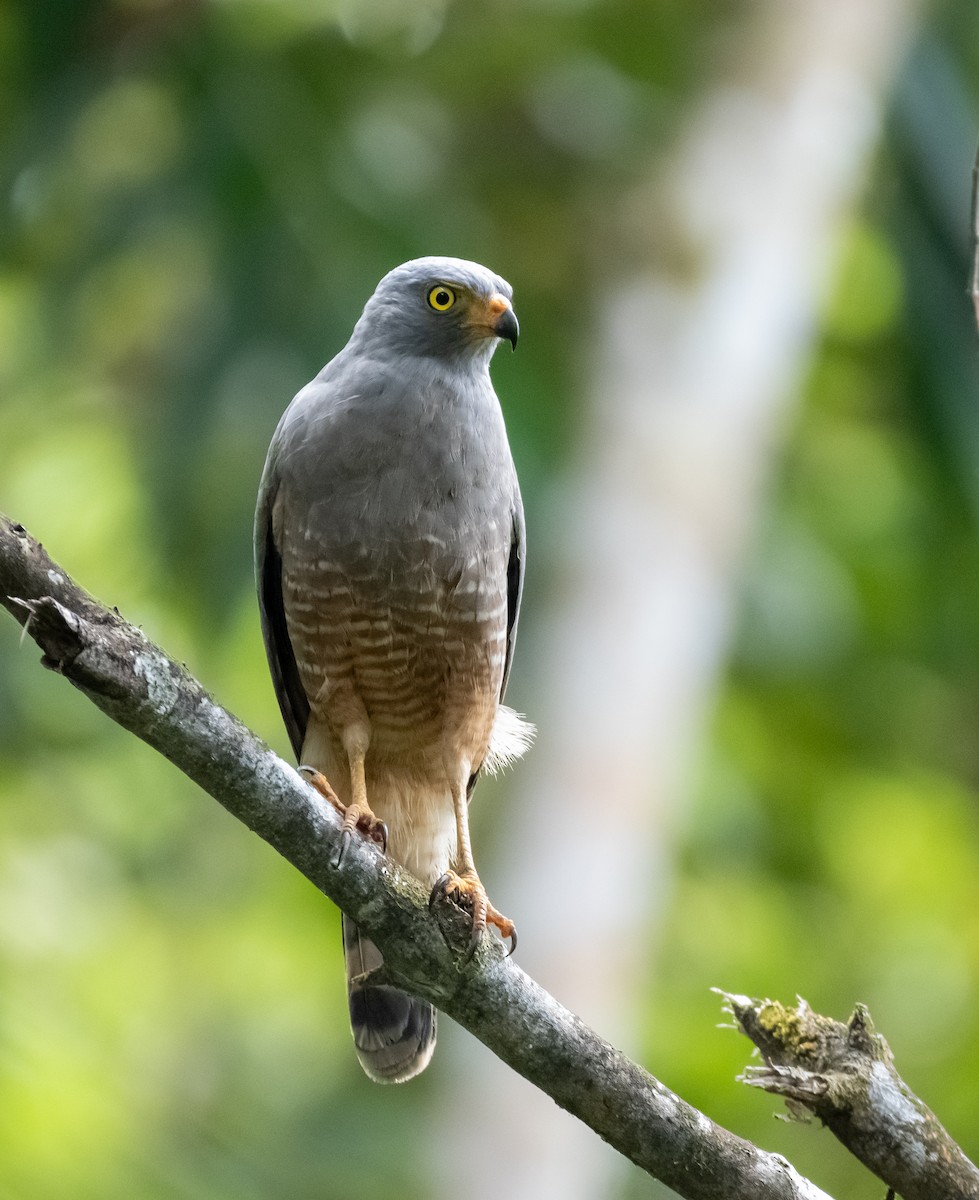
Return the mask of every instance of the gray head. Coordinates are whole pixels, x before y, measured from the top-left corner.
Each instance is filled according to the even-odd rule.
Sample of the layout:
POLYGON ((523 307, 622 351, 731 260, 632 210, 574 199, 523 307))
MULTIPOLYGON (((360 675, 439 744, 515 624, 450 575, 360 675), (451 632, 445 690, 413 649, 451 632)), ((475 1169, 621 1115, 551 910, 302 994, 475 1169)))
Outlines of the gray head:
POLYGON ((489 360, 500 339, 509 340, 515 349, 519 328, 511 303, 512 290, 507 281, 477 263, 454 258, 433 256, 412 260, 392 270, 381 280, 354 329, 350 344, 359 350, 379 355, 414 356, 447 360, 489 360))

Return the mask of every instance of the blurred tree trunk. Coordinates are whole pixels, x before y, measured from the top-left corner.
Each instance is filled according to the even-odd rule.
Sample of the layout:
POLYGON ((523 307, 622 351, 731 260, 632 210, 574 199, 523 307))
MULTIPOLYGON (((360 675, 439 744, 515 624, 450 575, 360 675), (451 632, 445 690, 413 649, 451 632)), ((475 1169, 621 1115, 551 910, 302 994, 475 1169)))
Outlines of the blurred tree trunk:
MULTIPOLYGON (((562 547, 547 585, 551 604, 533 618, 548 631, 528 678, 540 681, 526 704, 540 728, 539 745, 518 772, 505 838, 506 864, 489 875, 490 895, 519 922, 521 966, 629 1053, 637 1049, 636 1019, 649 949, 670 889, 671 862, 688 771, 724 663, 739 573, 784 424, 808 359, 841 218, 858 198, 867 158, 875 147, 888 88, 913 24, 914 0, 770 0, 759 5, 729 57, 738 67, 707 91, 670 164, 656 164, 647 185, 625 199, 597 240, 604 243, 585 377, 590 409, 574 468, 551 511, 560 514, 562 547)), ((452 1196, 465 1178, 467 1200, 594 1200, 617 1192, 621 1160, 596 1139, 582 1137, 566 1115, 472 1042, 450 1085, 455 1091, 437 1130, 441 1196, 452 1196)), ((541 571, 543 536, 531 515, 531 574, 541 571)))

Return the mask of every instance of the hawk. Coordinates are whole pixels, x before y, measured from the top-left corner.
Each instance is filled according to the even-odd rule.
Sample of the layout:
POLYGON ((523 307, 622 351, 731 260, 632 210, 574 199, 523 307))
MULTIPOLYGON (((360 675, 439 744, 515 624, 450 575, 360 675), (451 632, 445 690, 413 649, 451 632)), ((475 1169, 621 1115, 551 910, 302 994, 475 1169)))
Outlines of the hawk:
MULTIPOLYGON (((522 755, 531 740, 533 728, 502 704, 513 653, 524 576, 525 536, 523 505, 499 402, 490 380, 489 363, 501 339, 516 345, 519 330, 508 283, 476 262, 429 256, 405 263, 382 278, 343 348, 293 400, 275 430, 262 477, 256 517, 256 562, 263 634, 277 698, 301 771, 344 812, 340 855, 356 829, 386 845, 387 853, 432 889, 432 897, 453 899, 471 914, 473 949, 489 923, 515 946, 515 926, 490 904, 473 863, 467 805, 478 776, 522 755)), ((371 984, 370 975, 383 961, 377 947, 346 917, 342 918, 350 1016, 357 1055, 368 1076, 380 1082, 405 1082, 425 1068, 434 1050, 436 1026, 433 1006, 386 984, 371 984)))

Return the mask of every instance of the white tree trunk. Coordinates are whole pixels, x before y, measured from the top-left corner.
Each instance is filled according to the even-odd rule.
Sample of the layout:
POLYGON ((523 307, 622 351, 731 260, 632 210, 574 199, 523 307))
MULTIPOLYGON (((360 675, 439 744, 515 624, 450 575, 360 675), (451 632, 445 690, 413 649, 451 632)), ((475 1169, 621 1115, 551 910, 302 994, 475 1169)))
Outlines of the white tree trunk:
MULTIPOLYGON (((635 1017, 650 939, 669 893, 672 849, 689 769, 723 665, 741 565, 786 416, 809 356, 840 219, 854 204, 879 133, 882 107, 913 22, 914 0, 765 0, 735 49, 739 67, 705 96, 671 162, 609 219, 633 267, 599 285, 589 343, 588 415, 574 467, 550 511, 562 543, 548 588, 552 610, 534 613, 535 644, 524 634, 518 657, 532 656, 537 689, 527 702, 540 728, 539 744, 518 771, 506 836, 506 864, 488 879, 490 895, 519 924, 521 964, 547 988, 626 1051, 635 1051, 635 1017)), ((436 1132, 441 1196, 456 1196, 462 1178, 468 1200, 596 1200, 616 1193, 619 1158, 473 1042, 459 1049, 450 1100, 436 1132)), ((546 537, 540 512, 530 514, 530 572, 540 571, 546 537)))

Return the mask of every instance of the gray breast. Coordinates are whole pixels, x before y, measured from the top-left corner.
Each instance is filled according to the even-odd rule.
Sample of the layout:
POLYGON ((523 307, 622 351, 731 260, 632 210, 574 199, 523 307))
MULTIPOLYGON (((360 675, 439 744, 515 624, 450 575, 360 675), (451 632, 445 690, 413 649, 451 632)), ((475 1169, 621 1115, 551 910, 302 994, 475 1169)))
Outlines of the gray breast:
POLYGON ((334 687, 352 685, 367 709, 382 752, 385 730, 396 740, 407 730, 421 743, 439 739, 447 724, 481 723, 498 698, 504 663, 507 615, 507 572, 516 482, 498 404, 487 379, 484 388, 462 397, 433 390, 415 409, 389 380, 369 412, 356 403, 315 406, 299 430, 287 431, 282 462, 282 502, 291 510, 281 528, 296 531, 283 545, 285 610, 306 694, 327 704, 334 687))

